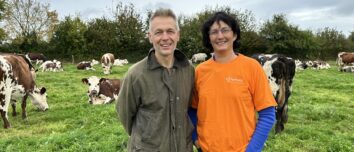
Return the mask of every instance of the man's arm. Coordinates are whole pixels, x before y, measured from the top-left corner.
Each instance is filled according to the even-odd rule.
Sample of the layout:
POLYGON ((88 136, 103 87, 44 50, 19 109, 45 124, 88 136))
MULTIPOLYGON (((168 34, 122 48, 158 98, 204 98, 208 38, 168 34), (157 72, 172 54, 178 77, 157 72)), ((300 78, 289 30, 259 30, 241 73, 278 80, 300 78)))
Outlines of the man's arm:
POLYGON ((271 107, 266 108, 258 112, 259 116, 257 125, 254 133, 250 142, 247 147, 246 152, 261 152, 268 135, 272 128, 275 122, 275 107, 271 106, 271 107))
POLYGON ((119 115, 120 120, 123 126, 128 134, 131 135, 132 129, 132 123, 137 111, 137 105, 138 101, 137 100, 139 95, 137 93, 134 89, 134 85, 131 77, 128 73, 125 78, 123 80, 120 91, 118 96, 118 100, 116 106, 116 110, 119 115))

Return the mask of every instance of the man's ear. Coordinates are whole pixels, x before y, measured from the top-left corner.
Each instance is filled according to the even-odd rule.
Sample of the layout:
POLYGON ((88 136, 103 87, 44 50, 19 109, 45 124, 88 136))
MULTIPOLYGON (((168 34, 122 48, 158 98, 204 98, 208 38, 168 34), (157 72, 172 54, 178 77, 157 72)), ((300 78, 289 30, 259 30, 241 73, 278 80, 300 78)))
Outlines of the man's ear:
POLYGON ((150 44, 151 43, 152 44, 153 43, 152 39, 152 35, 149 31, 147 34, 150 44))

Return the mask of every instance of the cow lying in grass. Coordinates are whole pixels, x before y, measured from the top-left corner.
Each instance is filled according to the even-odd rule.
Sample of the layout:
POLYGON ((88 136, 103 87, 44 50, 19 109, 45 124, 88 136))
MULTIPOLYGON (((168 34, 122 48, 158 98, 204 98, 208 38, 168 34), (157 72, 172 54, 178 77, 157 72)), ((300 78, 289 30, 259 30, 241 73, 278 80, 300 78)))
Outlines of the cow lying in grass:
POLYGON ((97 104, 106 104, 111 103, 117 99, 120 88, 120 79, 115 79, 99 78, 95 76, 92 76, 88 78, 83 78, 82 81, 83 83, 88 85, 89 86, 88 95, 89 99, 88 103, 96 105, 97 104))

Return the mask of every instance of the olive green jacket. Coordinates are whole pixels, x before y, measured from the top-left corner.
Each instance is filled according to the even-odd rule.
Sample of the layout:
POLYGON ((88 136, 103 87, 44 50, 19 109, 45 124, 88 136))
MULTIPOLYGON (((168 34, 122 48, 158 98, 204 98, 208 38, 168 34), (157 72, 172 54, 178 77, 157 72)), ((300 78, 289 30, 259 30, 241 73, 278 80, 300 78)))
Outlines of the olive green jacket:
POLYGON ((155 52, 152 48, 147 57, 132 66, 127 72, 123 80, 116 107, 121 122, 127 132, 130 136, 128 144, 128 151, 159 152, 192 152, 192 142, 191 135, 194 128, 187 113, 189 107, 191 103, 192 91, 194 84, 194 68, 189 62, 187 57, 180 51, 176 49, 174 53, 174 66, 169 70, 158 63, 154 53, 155 52))

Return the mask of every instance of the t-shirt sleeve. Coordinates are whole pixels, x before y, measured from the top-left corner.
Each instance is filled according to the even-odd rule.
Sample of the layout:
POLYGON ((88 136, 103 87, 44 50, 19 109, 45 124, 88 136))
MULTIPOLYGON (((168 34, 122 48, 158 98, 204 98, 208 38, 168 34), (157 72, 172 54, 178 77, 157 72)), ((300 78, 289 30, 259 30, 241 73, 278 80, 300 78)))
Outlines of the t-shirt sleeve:
POLYGON ((274 106, 278 105, 277 104, 272 93, 267 77, 263 69, 260 64, 254 64, 255 73, 253 76, 253 100, 256 110, 259 111, 268 107, 274 106))

